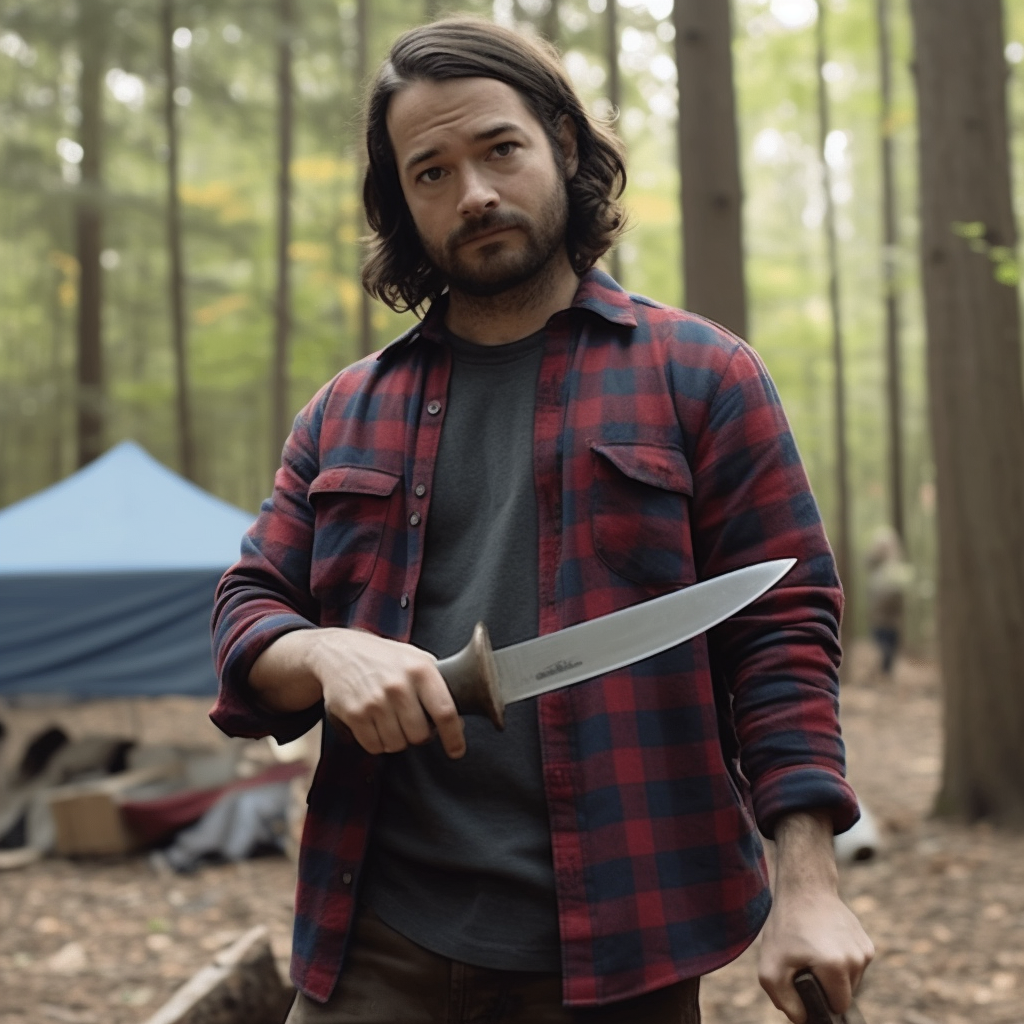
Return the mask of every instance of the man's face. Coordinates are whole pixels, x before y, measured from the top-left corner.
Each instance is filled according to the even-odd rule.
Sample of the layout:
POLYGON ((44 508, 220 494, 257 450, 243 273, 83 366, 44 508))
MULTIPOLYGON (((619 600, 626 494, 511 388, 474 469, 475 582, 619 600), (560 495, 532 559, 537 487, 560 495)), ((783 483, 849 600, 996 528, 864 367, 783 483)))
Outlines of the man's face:
POLYGON ((565 181, 575 170, 575 151, 570 139, 559 166, 544 130, 514 88, 491 78, 470 78, 442 82, 417 81, 396 95, 389 105, 387 123, 403 191, 426 254, 454 290, 477 297, 495 296, 537 277, 564 248, 568 209, 565 181))

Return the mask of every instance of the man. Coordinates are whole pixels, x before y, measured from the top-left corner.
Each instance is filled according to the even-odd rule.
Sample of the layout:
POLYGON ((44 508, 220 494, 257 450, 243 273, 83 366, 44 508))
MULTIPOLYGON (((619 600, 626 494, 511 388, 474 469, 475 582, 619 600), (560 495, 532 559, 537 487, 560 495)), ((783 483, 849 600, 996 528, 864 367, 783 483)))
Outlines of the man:
POLYGON ((379 354, 341 372, 297 417, 271 497, 219 589, 214 640, 223 689, 212 717, 228 733, 293 738, 322 718, 326 724, 300 858, 292 977, 300 990, 290 1021, 696 1022, 698 977, 736 957, 765 926, 760 969, 765 990, 795 1023, 805 1018, 791 981, 796 969, 813 967, 837 1010, 846 1008, 873 949, 837 894, 831 836, 856 820, 856 800, 845 782, 836 708, 840 592, 833 561, 773 385, 751 349, 713 324, 625 292, 593 265, 621 230, 624 165, 616 139, 587 116, 552 52, 483 21, 455 18, 402 35, 373 82, 368 103, 366 209, 375 237, 363 284, 394 308, 427 309, 423 321, 379 354), (800 562, 779 586, 708 635, 627 669, 510 707, 506 732, 458 715, 434 662, 463 646, 476 619, 485 620, 498 647, 595 617, 755 561, 791 555, 800 562), (778 845, 773 908, 760 843, 750 813, 778 845))

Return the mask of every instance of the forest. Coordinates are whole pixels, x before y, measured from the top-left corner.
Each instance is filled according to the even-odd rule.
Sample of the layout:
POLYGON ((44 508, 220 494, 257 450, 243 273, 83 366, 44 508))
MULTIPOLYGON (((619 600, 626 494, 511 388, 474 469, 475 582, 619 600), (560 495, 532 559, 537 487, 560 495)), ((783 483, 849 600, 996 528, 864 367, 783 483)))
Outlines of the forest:
POLYGON ((253 512, 268 492, 290 417, 339 369, 397 336, 411 321, 370 300, 361 289, 361 88, 400 30, 445 13, 472 12, 550 39, 594 115, 612 120, 628 151, 630 227, 606 265, 629 290, 709 315, 746 337, 766 362, 780 390, 835 548, 848 597, 847 633, 864 632, 863 559, 878 526, 896 527, 913 566, 909 646, 963 667, 981 638, 965 614, 962 641, 939 625, 937 594, 957 588, 946 609, 977 607, 1006 642, 987 645, 989 674, 1006 661, 1024 615, 1021 462, 1019 261, 1015 238, 1024 194, 1024 4, 1017 0, 675 0, 206 0, 1 0, 0 22, 0 508, 36 492, 128 437, 211 493, 253 512), (958 46, 979 62, 985 97, 970 97, 936 69, 960 62, 958 46), (961 206, 941 206, 956 163, 961 206), (966 147, 956 140, 953 121, 976 132, 966 147), (986 597, 963 585, 963 573, 977 579, 986 597))

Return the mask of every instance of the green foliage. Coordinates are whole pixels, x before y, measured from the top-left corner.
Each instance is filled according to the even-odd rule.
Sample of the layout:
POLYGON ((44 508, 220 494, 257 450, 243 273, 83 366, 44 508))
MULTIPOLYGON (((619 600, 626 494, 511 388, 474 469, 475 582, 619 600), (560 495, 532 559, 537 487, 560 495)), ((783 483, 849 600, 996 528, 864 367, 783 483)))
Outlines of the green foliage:
POLYGON ((1020 282, 1020 267, 1014 250, 1006 246, 993 246, 988 242, 989 228, 982 222, 955 222, 950 226, 953 234, 966 240, 972 252, 988 258, 993 264, 993 277, 999 283, 1008 287, 1017 288, 1020 282))
MULTIPOLYGON (((78 281, 72 228, 77 187, 77 20, 104 9, 111 18, 105 103, 105 343, 109 443, 132 435, 168 464, 176 465, 165 213, 167 158, 158 2, 136 0, 3 0, 0 14, 0 505, 29 494, 74 469, 74 336, 78 281)), ((177 1, 177 73, 191 390, 200 457, 199 482, 227 500, 254 509, 270 487, 266 463, 274 283, 277 17, 275 0, 177 1)), ((826 517, 834 519, 831 373, 812 23, 792 0, 734 0, 735 62, 746 200, 745 220, 752 337, 779 386, 826 517)), ((894 257, 903 289, 905 420, 911 547, 926 580, 933 547, 931 470, 926 438, 923 345, 917 264, 915 119, 909 16, 904 2, 894 3, 896 113, 880 126, 875 0, 829 0, 829 86, 833 107, 833 166, 842 258, 842 312, 846 335, 855 532, 862 543, 886 516, 880 165, 880 131, 893 137, 897 149, 901 240, 894 257)), ((296 409, 358 353, 361 156, 354 0, 294 0, 298 20, 293 42, 297 116, 293 181, 291 399, 296 409)), ((622 106, 615 123, 629 150, 631 227, 621 244, 624 285, 674 305, 685 302, 680 258, 673 49, 670 0, 620 0, 622 106)), ((595 114, 608 117, 601 0, 560 0, 560 47, 578 88, 595 114)), ((368 66, 375 67, 394 36, 424 15, 429 1, 372 0, 368 66)), ((1024 202, 1024 63, 1010 63, 1009 90, 1018 202, 1024 202)), ((467 0, 440 8, 532 20, 526 32, 544 24, 546 0, 467 0)), ((985 247, 998 281, 1016 288, 1020 265, 1012 248, 985 247)), ((376 305, 372 318, 381 345, 412 322, 376 305)), ((1024 43, 1024 4, 1007 4, 1007 40, 1024 43)), ((970 244, 986 246, 982 224, 954 228, 970 244)))

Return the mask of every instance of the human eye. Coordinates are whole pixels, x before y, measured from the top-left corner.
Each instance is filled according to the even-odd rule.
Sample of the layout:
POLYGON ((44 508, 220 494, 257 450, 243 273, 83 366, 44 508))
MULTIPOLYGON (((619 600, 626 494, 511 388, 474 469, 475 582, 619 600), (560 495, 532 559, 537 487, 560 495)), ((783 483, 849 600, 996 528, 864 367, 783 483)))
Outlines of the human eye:
POLYGON ((512 155, 513 152, 519 148, 519 144, 511 140, 506 140, 496 144, 492 149, 492 153, 499 158, 503 158, 512 155))
POLYGON ((444 173, 440 167, 430 167, 418 174, 416 179, 418 182, 433 183, 440 181, 444 173))

